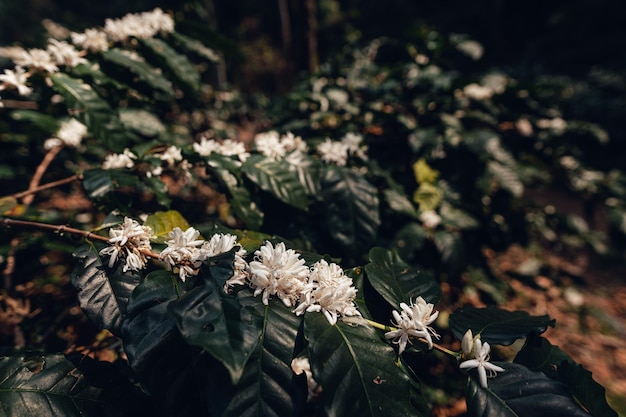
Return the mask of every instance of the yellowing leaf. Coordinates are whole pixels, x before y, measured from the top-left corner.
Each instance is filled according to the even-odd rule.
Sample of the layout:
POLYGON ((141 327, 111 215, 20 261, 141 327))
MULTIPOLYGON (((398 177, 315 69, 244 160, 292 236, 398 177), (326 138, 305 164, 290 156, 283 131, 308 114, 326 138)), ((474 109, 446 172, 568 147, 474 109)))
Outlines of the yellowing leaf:
POLYGON ((169 211, 160 211, 148 216, 144 224, 152 228, 153 233, 156 237, 155 241, 162 243, 168 240, 168 233, 177 227, 184 231, 190 227, 189 223, 187 221, 181 214, 181 213, 175 210, 171 210, 169 211))
POLYGON ((442 199, 443 195, 442 191, 434 185, 427 182, 423 182, 415 192, 413 196, 413 201, 418 204, 420 211, 428 211, 436 209, 439 205, 442 199))
POLYGON ((3 214, 14 209, 17 205, 17 201, 14 197, 8 196, 9 197, 4 197, 0 198, 0 214, 3 214))
POLYGON ((435 183, 440 173, 436 170, 432 169, 422 157, 413 166, 413 168, 416 180, 418 184, 428 183, 433 184, 435 183))

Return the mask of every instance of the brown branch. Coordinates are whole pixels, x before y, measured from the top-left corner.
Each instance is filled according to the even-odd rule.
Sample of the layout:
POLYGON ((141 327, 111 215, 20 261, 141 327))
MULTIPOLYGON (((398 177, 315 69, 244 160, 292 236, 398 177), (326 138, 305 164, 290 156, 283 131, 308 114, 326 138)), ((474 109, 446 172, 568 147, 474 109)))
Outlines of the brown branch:
MULTIPOLYGON (((0 218, 0 225, 8 228, 13 227, 19 227, 29 229, 52 231, 61 235, 68 234, 82 237, 86 240, 96 240, 108 243, 109 239, 108 237, 99 235, 93 232, 74 228, 63 225, 54 225, 43 223, 21 220, 5 218, 0 218)), ((140 253, 150 258, 159 258, 159 254, 146 249, 137 248, 140 253)))
POLYGON ((69 183, 74 181, 83 179, 82 175, 79 174, 55 181, 29 189, 25 191, 20 192, 7 196, 12 197, 19 199, 35 193, 69 183))
MULTIPOLYGON (((42 177, 50 164, 63 147, 61 146, 56 146, 51 149, 48 152, 44 157, 44 158, 37 168, 34 175, 30 182, 28 190, 29 191, 36 189, 38 187, 42 177)), ((25 206, 29 206, 32 202, 34 198, 34 194, 29 194, 24 198, 23 203, 25 206)))

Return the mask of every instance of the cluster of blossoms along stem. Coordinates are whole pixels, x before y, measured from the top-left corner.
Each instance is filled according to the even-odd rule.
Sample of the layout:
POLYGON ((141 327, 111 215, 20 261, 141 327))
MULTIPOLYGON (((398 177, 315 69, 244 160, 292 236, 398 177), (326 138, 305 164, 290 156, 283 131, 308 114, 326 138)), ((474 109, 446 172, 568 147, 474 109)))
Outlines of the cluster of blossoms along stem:
POLYGON ((244 143, 231 139, 226 139, 221 142, 211 138, 201 137, 201 142, 192 144, 194 151, 200 155, 206 157, 214 153, 226 156, 236 156, 241 162, 245 162, 250 155, 246 150, 244 143))
POLYGON ((462 340, 462 353, 461 358, 464 360, 458 365, 462 369, 469 369, 476 368, 479 378, 480 383, 483 388, 487 388, 487 377, 492 377, 496 376, 497 372, 503 372, 506 370, 501 367, 489 362, 490 345, 486 342, 481 342, 480 337, 473 337, 471 329, 469 329, 465 334, 462 340))
POLYGON ((260 153, 268 158, 276 160, 285 158, 289 159, 289 155, 307 151, 308 149, 306 142, 302 140, 301 136, 296 136, 291 132, 281 135, 276 131, 268 131, 256 135, 254 139, 255 148, 260 153))
MULTIPOLYGON (((344 275, 342 268, 336 264, 320 260, 310 268, 296 251, 287 248, 282 241, 274 245, 267 240, 254 254, 254 260, 249 263, 245 260, 246 252, 237 242, 236 236, 228 234, 214 234, 209 241, 201 240, 199 231, 191 227, 184 230, 176 226, 168 235, 170 239, 165 242, 167 246, 156 256, 164 262, 167 269, 176 273, 183 282, 189 277, 197 275, 201 265, 205 260, 236 248, 233 273, 224 286, 224 291, 229 293, 235 285, 248 285, 253 291, 255 296, 261 295, 263 304, 268 305, 270 298, 274 296, 278 297, 286 307, 294 307, 293 311, 297 316, 309 312, 322 312, 332 326, 341 316, 361 316, 354 303, 357 291, 353 284, 352 279, 344 275)), ((101 250, 99 254, 110 256, 108 265, 111 269, 118 260, 125 259, 123 271, 131 270, 136 271, 146 267, 147 256, 152 250, 150 242, 152 229, 126 217, 121 225, 109 230, 109 246, 101 250)))
POLYGON ((354 303, 357 291, 353 284, 352 279, 344 275, 343 269, 339 265, 322 260, 318 261, 310 268, 306 266, 304 261, 296 251, 287 248, 283 242, 279 242, 275 246, 267 240, 254 254, 254 260, 249 263, 245 274, 233 277, 226 282, 224 290, 228 291, 235 285, 248 284, 254 291, 254 296, 261 295, 263 303, 267 306, 272 296, 276 296, 288 307, 296 307, 293 311, 297 316, 308 312, 322 312, 331 325, 336 324, 339 317, 348 316, 361 316, 354 303))
POLYGON ((87 127, 76 119, 72 118, 62 123, 59 129, 53 137, 48 139, 44 143, 44 148, 48 150, 58 146, 65 146, 77 148, 79 147, 83 139, 87 133, 87 127))
POLYGON ((58 72, 60 67, 73 68, 80 64, 84 64, 88 62, 83 56, 88 52, 102 52, 108 50, 110 42, 124 42, 131 38, 139 38, 144 39, 154 37, 157 33, 166 34, 174 31, 174 20, 169 14, 165 13, 158 7, 152 11, 142 13, 128 14, 120 19, 106 19, 104 29, 89 28, 82 33, 71 32, 68 36, 72 44, 62 39, 50 39, 46 49, 37 48, 27 49, 19 47, 1 48, 0 55, 12 59, 15 66, 14 70, 5 68, 4 74, 0 74, 0 90, 16 89, 20 96, 29 96, 33 89, 26 84, 29 77, 37 72, 50 73, 58 72))

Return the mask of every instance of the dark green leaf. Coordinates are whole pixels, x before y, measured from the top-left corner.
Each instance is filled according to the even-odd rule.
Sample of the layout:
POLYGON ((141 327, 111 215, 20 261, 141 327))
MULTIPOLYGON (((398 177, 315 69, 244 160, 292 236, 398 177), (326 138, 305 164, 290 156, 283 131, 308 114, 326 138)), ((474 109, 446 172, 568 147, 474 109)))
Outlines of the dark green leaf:
POLYGON ((169 80, 158 70, 150 65, 140 56, 123 50, 118 48, 113 48, 101 53, 103 59, 125 69, 134 75, 141 83, 145 83, 153 92, 155 98, 162 99, 167 101, 172 100, 175 96, 173 88, 169 80))
POLYGON ((387 203, 391 209, 397 212, 411 217, 416 219, 419 218, 418 212, 409 199, 405 195, 398 191, 393 189, 385 189, 384 192, 384 196, 387 203))
POLYGON ((467 381, 465 390, 469 416, 492 417, 501 416, 542 417, 590 417, 585 411, 579 407, 571 396, 566 386, 560 382, 551 379, 541 372, 534 372, 523 366, 517 364, 503 363, 498 362, 497 365, 505 369, 505 372, 499 373, 497 377, 488 379, 488 389, 482 388, 477 379, 475 370, 470 371, 471 376, 467 381))
POLYGON ((13 120, 27 122, 33 124, 42 131, 50 135, 54 134, 58 131, 60 124, 56 118, 50 115, 39 112, 40 111, 21 109, 23 110, 15 110, 10 113, 13 120))
POLYGON ((139 283, 141 275, 132 271, 122 272, 123 265, 119 262, 113 269, 105 268, 99 255, 94 247, 89 245, 83 245, 74 252, 73 256, 79 260, 71 275, 71 282, 76 289, 79 302, 81 307, 89 319, 97 326, 108 330, 117 335, 121 335, 121 325, 131 293, 139 283))
POLYGON ((295 348, 296 338, 302 319, 294 314, 278 300, 271 299, 268 306, 263 305, 259 298, 252 297, 252 293, 248 290, 243 290, 237 293, 243 307, 252 309, 262 322, 262 332, 253 355, 248 361, 241 379, 236 387, 237 391, 223 417, 279 417, 301 415, 295 411, 300 407, 294 393, 296 389, 296 383, 295 376, 291 367, 291 362, 295 354, 295 348))
POLYGON ((151 138, 160 136, 167 130, 161 120, 154 114, 145 110, 137 109, 130 109, 120 109, 120 118, 125 128, 133 130, 142 135, 151 138))
POLYGON ((261 335, 261 320, 248 309, 243 307, 235 297, 223 293, 222 288, 225 281, 233 275, 233 253, 216 264, 211 263, 208 267, 203 267, 202 272, 205 276, 205 285, 195 288, 178 300, 171 303, 169 307, 170 313, 174 316, 183 337, 188 343, 200 347, 217 359, 229 370, 233 384, 237 384, 243 372, 244 367, 250 356, 255 349, 261 335))
POLYGON ((336 242, 355 253, 368 249, 376 236, 380 225, 379 206, 379 201, 376 188, 372 185, 361 175, 343 167, 330 166, 325 169, 322 181, 322 191, 327 212, 329 231, 336 242))
POLYGON ((335 326, 330 326, 324 315, 317 313, 305 313, 304 333, 308 346, 308 351, 313 377, 323 386, 322 401, 326 415, 347 417, 354 416, 362 417, 373 416, 420 416, 414 405, 419 402, 409 376, 397 365, 395 352, 389 344, 382 341, 377 331, 363 323, 358 325, 344 323, 341 319, 335 326))
POLYGON ((532 333, 540 334, 546 331, 549 326, 554 326, 556 322, 547 315, 539 316, 532 316, 523 311, 506 311, 493 306, 483 308, 477 308, 470 306, 465 306, 451 313, 449 320, 450 328, 457 338, 462 339, 467 330, 471 329, 474 335, 480 334, 481 340, 491 344, 510 345, 518 339, 526 337, 532 333))
POLYGON ((260 228, 263 222, 264 214, 260 209, 252 200, 250 193, 243 185, 239 173, 241 167, 241 163, 224 156, 215 154, 211 154, 207 162, 209 168, 220 180, 227 190, 231 197, 229 201, 236 216, 244 222, 248 228, 255 230, 260 228))
POLYGON ((111 192, 121 187, 132 187, 136 186, 138 182, 137 177, 126 170, 118 169, 105 170, 103 169, 90 169, 83 172, 83 186, 89 197, 95 199, 104 197, 111 192))
POLYGON ((146 38, 139 41, 156 57, 160 67, 165 69, 175 77, 184 87, 188 91, 198 93, 201 85, 200 75, 195 67, 186 56, 179 53, 164 41, 157 38, 146 38))
POLYGON ((78 120, 87 126, 90 134, 100 141, 109 149, 116 152, 122 152, 135 138, 125 130, 118 115, 109 104, 96 93, 91 86, 78 79, 73 78, 63 73, 50 74, 53 88, 63 96, 68 107, 78 120))
POLYGON ((366 275, 372 287, 396 310, 401 302, 408 303, 420 296, 429 303, 438 304, 442 294, 440 287, 431 274, 423 272, 416 268, 410 266, 403 261, 396 252, 386 250, 377 246, 369 251, 369 262, 365 267, 366 275))
POLYGON ((308 209, 308 204, 307 191, 301 183, 297 172, 291 171, 289 163, 283 160, 273 160, 260 155, 251 155, 243 165, 241 171, 253 182, 263 190, 269 192, 279 200, 294 207, 304 210, 308 209))
POLYGON ((591 373, 578 364, 566 353, 543 337, 531 335, 523 348, 515 358, 514 362, 525 366, 532 370, 542 371, 546 375, 563 383, 567 386, 574 397, 595 416, 617 417, 617 413, 607 404, 605 389, 594 380, 591 373))
POLYGON ((206 372, 206 369, 197 369, 194 365, 203 351, 186 343, 179 332, 174 318, 168 314, 167 307, 169 303, 175 300, 191 286, 190 279, 183 285, 169 272, 160 269, 147 275, 134 291, 129 302, 125 319, 122 325, 124 348, 131 366, 143 388, 153 399, 163 415, 190 416, 198 416, 205 407, 206 398, 199 397, 196 384, 196 372, 206 372))
POLYGON ((472 216, 463 210, 460 209, 453 206, 445 201, 441 203, 440 212, 443 224, 452 226, 462 230, 466 230, 478 228, 480 225, 478 221, 472 216))
POLYGON ((89 385, 83 376, 74 366, 60 354, 44 355, 35 355, 31 354, 0 358, 0 415, 10 417, 55 416, 72 417, 85 417, 106 416, 107 404, 100 401, 101 390, 89 385))
POLYGON ((190 52, 192 52, 205 59, 209 61, 214 63, 219 61, 219 57, 213 49, 209 48, 199 41, 195 39, 190 38, 177 32, 170 33, 170 35, 173 39, 185 49, 190 52))

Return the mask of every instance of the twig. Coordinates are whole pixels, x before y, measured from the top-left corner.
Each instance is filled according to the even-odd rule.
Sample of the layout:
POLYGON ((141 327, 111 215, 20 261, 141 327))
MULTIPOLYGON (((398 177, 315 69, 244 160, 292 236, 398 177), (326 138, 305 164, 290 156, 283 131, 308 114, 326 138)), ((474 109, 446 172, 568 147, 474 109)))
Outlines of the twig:
POLYGON ((28 190, 16 193, 9 196, 10 197, 14 197, 15 199, 19 199, 35 193, 62 185, 78 180, 82 180, 83 179, 82 175, 78 174, 62 179, 58 180, 42 185, 33 188, 29 188, 28 190))
MULTIPOLYGON (((38 187, 42 177, 50 164, 61 150, 64 146, 56 146, 51 149, 48 152, 44 157, 44 158, 37 168, 34 175, 30 182, 28 190, 29 191, 36 189, 38 187)), ((34 198, 34 196, 31 192, 31 194, 27 194, 23 201, 24 206, 29 206, 34 198)))
MULTIPOLYGON (((54 225, 43 223, 21 220, 5 218, 0 218, 0 225, 8 228, 14 226, 30 229, 52 231, 59 234, 59 235, 68 234, 82 237, 87 240, 96 240, 108 243, 109 239, 108 237, 99 235, 93 232, 78 229, 62 225, 54 225)), ((159 254, 146 249, 137 248, 139 252, 148 257, 153 258, 159 258, 159 254)))

